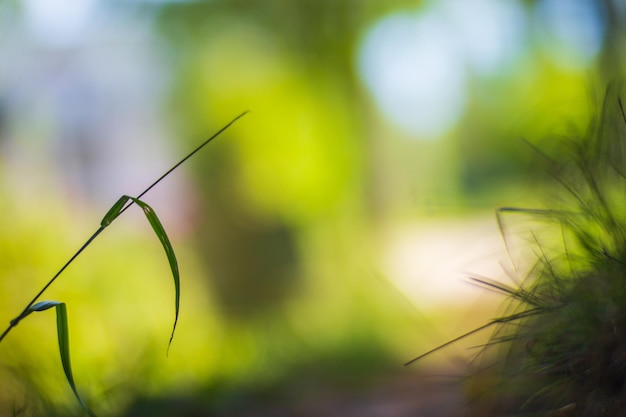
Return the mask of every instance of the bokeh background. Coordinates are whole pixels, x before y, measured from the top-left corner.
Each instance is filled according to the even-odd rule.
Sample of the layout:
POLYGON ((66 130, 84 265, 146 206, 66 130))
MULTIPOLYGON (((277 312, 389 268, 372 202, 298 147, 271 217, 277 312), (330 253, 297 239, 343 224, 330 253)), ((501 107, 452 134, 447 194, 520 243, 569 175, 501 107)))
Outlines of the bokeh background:
MULTIPOLYGON (((123 194, 136 195, 195 146, 243 111, 251 112, 144 198, 159 215, 174 244, 182 274, 181 316, 168 358, 165 353, 174 315, 174 291, 166 257, 140 211, 129 210, 95 242, 43 297, 67 302, 74 373, 79 392, 98 415, 123 416, 333 416, 451 415, 464 407, 468 387, 460 382, 473 350, 461 343, 406 369, 403 362, 493 317, 501 300, 467 284, 470 273, 497 278, 512 274, 493 211, 500 206, 538 207, 545 203, 541 183, 530 179, 534 170, 532 145, 549 149, 552 138, 586 126, 607 85, 621 78, 626 62, 625 3, 619 0, 206 0, 0 0, 0 322, 8 323, 91 234, 108 208, 123 194)), ((23 321, 0 345, 0 415, 82 415, 63 375, 58 356, 54 313, 50 310, 23 321)))

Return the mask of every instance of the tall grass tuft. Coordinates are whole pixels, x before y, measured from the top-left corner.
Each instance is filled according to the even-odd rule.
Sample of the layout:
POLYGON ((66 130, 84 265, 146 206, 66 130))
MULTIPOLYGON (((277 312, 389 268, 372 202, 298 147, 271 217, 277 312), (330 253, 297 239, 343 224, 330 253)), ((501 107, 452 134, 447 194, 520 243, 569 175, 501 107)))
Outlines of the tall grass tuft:
POLYGON ((507 308, 503 315, 445 345, 481 330, 492 328, 494 332, 488 343, 481 348, 475 362, 480 369, 476 376, 491 375, 491 378, 475 378, 474 385, 492 381, 476 391, 483 397, 474 399, 476 404, 484 403, 479 415, 513 415, 607 417, 626 415, 626 117, 617 85, 609 87, 599 111, 585 132, 560 141, 558 146, 549 154, 536 150, 553 182, 544 209, 503 208, 497 211, 505 242, 512 240, 503 224, 514 213, 532 218, 535 226, 529 230, 525 246, 535 254, 531 265, 523 275, 515 277, 513 285, 486 278, 472 278, 474 283, 503 295, 507 301, 507 308))

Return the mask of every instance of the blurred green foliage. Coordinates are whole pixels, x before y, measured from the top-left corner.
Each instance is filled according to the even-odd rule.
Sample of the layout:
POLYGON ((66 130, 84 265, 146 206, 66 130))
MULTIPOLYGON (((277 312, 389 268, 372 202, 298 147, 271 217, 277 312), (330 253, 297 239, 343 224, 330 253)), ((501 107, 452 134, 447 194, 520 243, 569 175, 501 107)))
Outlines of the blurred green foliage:
MULTIPOLYGON (((169 359, 165 359, 168 329, 173 316, 168 265, 140 215, 130 215, 95 244, 52 290, 51 298, 66 300, 70 308, 75 377, 89 403, 106 415, 141 415, 142 406, 165 396, 215 409, 242 396, 288 390, 297 382, 383 373, 432 345, 432 333, 381 272, 389 232, 416 219, 491 211, 497 206, 527 201, 526 179, 531 151, 520 138, 539 143, 547 132, 566 133, 565 119, 584 126, 594 104, 589 99, 589 85, 600 85, 623 68, 623 35, 615 24, 608 28, 607 42, 595 68, 573 71, 561 70, 531 44, 516 66, 491 77, 471 76, 466 114, 454 129, 433 142, 416 141, 385 120, 359 80, 355 60, 360 39, 372 24, 391 11, 425 9, 427 2, 350 0, 238 1, 183 2, 137 6, 131 18, 155 24, 151 33, 168 66, 169 83, 160 116, 173 130, 177 149, 189 149, 242 110, 251 110, 251 114, 187 167, 192 187, 191 233, 172 238, 181 269, 181 316, 169 359)), ((48 187, 48 194, 25 194, 4 177, 0 271, 1 314, 9 320, 97 222, 102 213, 89 206, 63 200, 61 188, 48 187)), ((11 415, 12 399, 35 410, 68 415, 74 407, 57 361, 53 324, 40 317, 22 325, 0 350, 8 381, 3 395, 1 415, 11 415)))

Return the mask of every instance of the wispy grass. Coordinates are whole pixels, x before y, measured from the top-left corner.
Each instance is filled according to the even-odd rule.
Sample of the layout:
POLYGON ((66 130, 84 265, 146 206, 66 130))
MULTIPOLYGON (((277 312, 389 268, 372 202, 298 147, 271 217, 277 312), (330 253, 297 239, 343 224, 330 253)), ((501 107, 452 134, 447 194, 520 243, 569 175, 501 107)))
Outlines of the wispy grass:
POLYGON ((48 289, 87 247, 109 226, 130 207, 135 204, 142 209, 155 234, 164 248, 170 267, 174 283, 174 298, 175 316, 172 331, 168 345, 168 353, 172 342, 179 318, 180 302, 180 275, 176 256, 166 231, 152 207, 140 199, 181 165, 220 135, 248 112, 244 112, 232 120, 213 135, 207 139, 157 179, 136 197, 124 195, 114 203, 102 219, 98 228, 49 281, 42 288, 25 307, 20 314, 10 321, 9 325, 0 336, 1 343, 12 329, 34 312, 45 311, 54 307, 56 311, 58 343, 62 366, 71 389, 83 409, 91 416, 95 416, 80 396, 76 387, 74 380, 71 363, 69 339, 69 328, 66 303, 59 301, 38 301, 48 289))
POLYGON ((491 410, 495 414, 581 416, 604 417, 622 415, 626 407, 626 117, 617 86, 610 86, 599 111, 585 133, 562 140, 553 155, 536 149, 554 183, 544 209, 504 208, 498 211, 498 221, 506 243, 512 238, 505 230, 506 217, 512 213, 522 214, 536 220, 536 230, 530 230, 527 245, 533 250, 535 258, 529 272, 515 279, 515 286, 492 279, 473 277, 472 282, 488 290, 502 294, 509 304, 504 315, 416 358, 411 363, 476 332, 493 328, 491 341, 482 347, 475 361, 485 360, 496 358, 497 382, 484 388, 498 393, 491 410), (549 245, 537 235, 546 224, 555 225, 549 245), (503 381, 516 381, 510 385, 503 381))

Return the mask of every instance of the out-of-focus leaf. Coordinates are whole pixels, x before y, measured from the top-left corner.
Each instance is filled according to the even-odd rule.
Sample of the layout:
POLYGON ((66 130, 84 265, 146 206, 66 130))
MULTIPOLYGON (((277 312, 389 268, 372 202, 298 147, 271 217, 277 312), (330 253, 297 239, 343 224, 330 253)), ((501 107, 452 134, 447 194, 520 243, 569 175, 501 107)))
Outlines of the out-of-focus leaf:
POLYGON ((172 342, 176 328, 179 314, 180 300, 180 278, 178 264, 173 248, 162 224, 153 209, 146 203, 134 197, 129 197, 134 203, 141 207, 145 214, 155 233, 161 242, 166 253, 170 266, 174 281, 175 289, 175 319, 170 339, 168 345, 168 352, 172 342))
POLYGON ((118 199, 116 203, 112 206, 102 219, 101 223, 101 227, 106 227, 112 223, 119 215, 126 204, 130 200, 130 196, 124 195, 118 199))
POLYGON ((92 417, 97 417, 87 406, 80 397, 76 388, 71 367, 69 337, 69 330, 67 316, 66 303, 55 301, 42 301, 30 307, 24 317, 33 312, 37 312, 44 311, 52 307, 56 307, 57 328, 59 351, 64 372, 67 380, 75 396, 85 411, 92 417))

